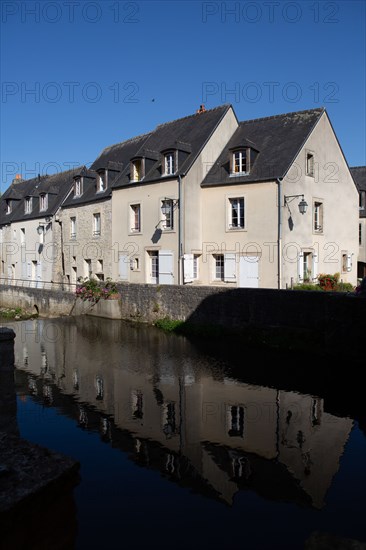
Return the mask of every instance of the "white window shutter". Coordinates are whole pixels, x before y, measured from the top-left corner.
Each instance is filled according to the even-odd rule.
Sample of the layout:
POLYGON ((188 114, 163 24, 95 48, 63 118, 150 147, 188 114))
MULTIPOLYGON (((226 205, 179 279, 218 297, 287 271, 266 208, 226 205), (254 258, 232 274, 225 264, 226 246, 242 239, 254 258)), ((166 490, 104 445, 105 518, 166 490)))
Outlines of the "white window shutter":
POLYGON ((302 282, 304 278, 304 266, 303 262, 304 256, 303 252, 301 252, 299 253, 298 262, 298 278, 300 282, 302 282))
POLYGON ((194 255, 192 254, 184 254, 183 259, 184 284, 185 283, 193 282, 194 278, 194 255))
POLYGON ((318 276, 318 255, 314 252, 312 256, 312 276, 313 280, 316 280, 318 276))
POLYGON ((127 281, 128 279, 129 259, 127 254, 120 254, 119 257, 118 267, 119 273, 119 279, 122 280, 127 281))
POLYGON ((32 278, 32 270, 31 263, 29 260, 27 263, 27 278, 30 279, 32 278))
POLYGON ((174 284, 173 265, 173 252, 169 250, 160 250, 159 253, 159 284, 174 284))
POLYGON ((224 278, 225 282, 235 282, 236 280, 236 257, 235 253, 228 253, 224 255, 224 278))

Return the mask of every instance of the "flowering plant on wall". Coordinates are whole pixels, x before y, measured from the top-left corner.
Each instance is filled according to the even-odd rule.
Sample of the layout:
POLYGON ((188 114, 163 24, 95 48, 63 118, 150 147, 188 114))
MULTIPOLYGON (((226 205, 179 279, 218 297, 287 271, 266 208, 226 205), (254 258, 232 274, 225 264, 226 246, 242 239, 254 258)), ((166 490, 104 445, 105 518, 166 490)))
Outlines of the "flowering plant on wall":
POLYGON ((80 277, 78 279, 78 284, 75 293, 76 297, 81 299, 84 301, 88 301, 96 303, 101 299, 112 299, 119 298, 118 290, 116 283, 109 278, 105 281, 100 281, 96 279, 92 278, 84 277, 86 278, 80 277))

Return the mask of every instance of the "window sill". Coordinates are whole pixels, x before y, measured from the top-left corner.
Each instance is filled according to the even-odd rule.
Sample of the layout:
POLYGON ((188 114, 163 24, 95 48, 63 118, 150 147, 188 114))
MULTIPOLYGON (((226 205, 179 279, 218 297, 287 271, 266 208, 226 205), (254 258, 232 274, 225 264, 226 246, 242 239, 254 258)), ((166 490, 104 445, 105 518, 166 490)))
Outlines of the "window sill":
POLYGON ((243 227, 227 227, 226 230, 227 233, 234 232, 246 232, 247 230, 247 228, 243 227))
POLYGON ((241 177, 249 175, 249 172, 238 172, 234 173, 230 173, 229 177, 241 177))
POLYGON ((128 234, 129 236, 142 235, 142 231, 131 231, 131 229, 129 233, 128 231, 128 234))

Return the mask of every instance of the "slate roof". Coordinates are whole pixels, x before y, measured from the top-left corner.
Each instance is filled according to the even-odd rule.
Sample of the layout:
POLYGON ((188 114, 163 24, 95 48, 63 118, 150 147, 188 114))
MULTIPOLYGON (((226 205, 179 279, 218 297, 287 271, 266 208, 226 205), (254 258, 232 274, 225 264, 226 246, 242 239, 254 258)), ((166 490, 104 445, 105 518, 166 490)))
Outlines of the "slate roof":
POLYGON ((366 191, 366 166, 360 166, 358 167, 351 167, 350 170, 353 178, 359 191, 366 191))
POLYGON ((238 128, 219 157, 217 161, 211 169, 202 183, 202 187, 239 183, 246 183, 273 180, 284 176, 311 132, 324 112, 324 107, 310 110, 295 112, 257 119, 240 122, 238 128), (229 155, 230 150, 240 146, 254 149, 255 160, 248 175, 230 176, 229 155))
MULTIPOLYGON (((162 157, 161 153, 170 149, 177 149, 180 154, 177 170, 173 177, 186 174, 189 170, 206 143, 231 106, 224 105, 209 110, 159 125, 153 132, 140 137, 144 138, 141 145, 133 155, 127 156, 122 160, 124 167, 122 172, 115 182, 113 188, 123 187, 137 184, 130 181, 130 162, 132 158, 144 157, 150 161, 147 165, 146 174, 141 183, 154 182, 167 177, 162 175, 162 157)), ((120 160, 116 153, 113 160, 120 160)), ((112 147, 122 147, 123 143, 112 147)))
POLYGON ((130 159, 136 156, 137 153, 145 142, 150 134, 145 134, 105 148, 88 170, 85 166, 75 176, 84 175, 83 194, 79 197, 75 197, 73 193, 64 201, 63 207, 70 207, 109 199, 112 192, 112 187, 117 178, 126 171, 130 172, 130 159), (97 171, 104 169, 108 169, 108 186, 104 191, 96 193, 97 177, 97 171))
POLYGON ((74 169, 52 175, 47 175, 27 180, 17 183, 12 183, 10 187, 5 191, 0 200, 0 225, 4 225, 13 222, 24 221, 32 219, 42 218, 54 215, 69 192, 73 184, 73 176, 76 170, 74 169), (48 209, 40 211, 40 195, 44 193, 48 195, 48 209), (25 201, 27 197, 32 197, 32 210, 30 214, 25 214, 25 201), (12 212, 6 215, 6 199, 13 199, 12 212))
MULTIPOLYGON (((359 192, 361 191, 365 191, 366 193, 366 166, 360 166, 358 167, 351 167, 350 170, 353 178, 355 182, 357 188, 359 192)), ((366 218, 366 213, 365 209, 359 211, 359 214, 360 218, 366 218)))

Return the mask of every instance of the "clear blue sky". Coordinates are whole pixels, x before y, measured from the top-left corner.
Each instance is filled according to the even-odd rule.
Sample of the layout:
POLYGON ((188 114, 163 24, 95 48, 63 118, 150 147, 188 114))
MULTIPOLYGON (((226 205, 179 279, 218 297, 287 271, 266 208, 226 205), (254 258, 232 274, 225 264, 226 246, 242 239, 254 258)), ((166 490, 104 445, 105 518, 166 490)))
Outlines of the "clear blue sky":
POLYGON ((68 168, 69 163, 90 164, 104 147, 150 130, 158 124, 194 113, 202 102, 209 108, 225 103, 232 103, 239 119, 244 120, 321 106, 326 107, 350 166, 365 164, 366 1, 266 1, 252 2, 100 1, 3 1, 1 5, 1 69, 2 85, 1 108, 1 191, 5 190, 17 172, 27 177, 68 168))

